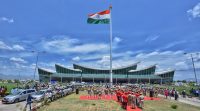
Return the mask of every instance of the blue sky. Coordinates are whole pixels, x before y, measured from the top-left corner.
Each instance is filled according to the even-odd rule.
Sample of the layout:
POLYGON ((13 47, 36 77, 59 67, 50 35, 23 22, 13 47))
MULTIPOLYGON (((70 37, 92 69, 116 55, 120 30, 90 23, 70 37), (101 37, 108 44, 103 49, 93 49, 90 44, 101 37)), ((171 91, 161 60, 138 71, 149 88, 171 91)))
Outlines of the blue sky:
MULTIPOLYGON (((93 13, 105 10, 112 4, 113 36, 113 66, 118 67, 125 66, 140 61, 139 68, 145 67, 149 65, 157 64, 157 71, 176 69, 175 79, 179 79, 194 78, 190 56, 182 53, 194 53, 200 52, 200 24, 200 2, 197 0, 169 0, 165 1, 155 0, 76 0, 34 0, 30 1, 24 0, 17 1, 9 0, 0 0, 0 7, 0 73, 10 75, 17 75, 19 71, 24 75, 33 75, 36 58, 36 54, 31 52, 32 50, 41 51, 46 51, 46 53, 39 54, 39 66, 53 70, 54 70, 54 64, 57 63, 64 65, 67 67, 71 67, 73 63, 79 63, 87 66, 91 66, 107 68, 109 65, 109 25, 91 25, 87 24, 87 15, 93 13)), ((200 55, 194 54, 195 61, 195 65, 198 71, 197 75, 200 79, 200 55)))

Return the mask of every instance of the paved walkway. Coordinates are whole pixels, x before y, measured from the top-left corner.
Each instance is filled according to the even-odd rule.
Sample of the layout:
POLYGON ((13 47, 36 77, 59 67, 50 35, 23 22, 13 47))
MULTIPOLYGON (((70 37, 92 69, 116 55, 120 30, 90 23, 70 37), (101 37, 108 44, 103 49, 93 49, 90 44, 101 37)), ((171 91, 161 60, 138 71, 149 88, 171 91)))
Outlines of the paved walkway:
MULTIPOLYGON (((196 98, 183 98, 183 97, 179 95, 178 101, 184 103, 189 104, 195 106, 200 107, 200 100, 196 98)), ((157 96, 164 97, 166 97, 164 95, 160 95, 160 94, 157 96)), ((170 97, 172 98, 170 99, 175 101, 174 97, 170 97)), ((168 99, 170 100, 169 96, 168 99)))
MULTIPOLYGON (((26 104, 26 101, 18 102, 19 103, 7 104, 3 104, 0 100, 0 111, 23 111, 24 108, 26 104)), ((32 105, 32 109, 35 105, 41 105, 41 103, 33 103, 32 105)), ((29 107, 28 108, 27 106, 26 111, 29 111, 29 107)))

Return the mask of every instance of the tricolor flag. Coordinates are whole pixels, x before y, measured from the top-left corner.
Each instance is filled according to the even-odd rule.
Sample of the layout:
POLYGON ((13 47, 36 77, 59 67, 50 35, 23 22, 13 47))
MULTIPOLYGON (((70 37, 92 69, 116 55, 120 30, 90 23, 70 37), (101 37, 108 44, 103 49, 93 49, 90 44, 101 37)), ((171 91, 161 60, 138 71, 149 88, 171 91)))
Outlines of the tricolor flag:
POLYGON ((110 10, 107 10, 93 14, 91 14, 88 16, 87 23, 90 24, 109 24, 110 22, 110 10))

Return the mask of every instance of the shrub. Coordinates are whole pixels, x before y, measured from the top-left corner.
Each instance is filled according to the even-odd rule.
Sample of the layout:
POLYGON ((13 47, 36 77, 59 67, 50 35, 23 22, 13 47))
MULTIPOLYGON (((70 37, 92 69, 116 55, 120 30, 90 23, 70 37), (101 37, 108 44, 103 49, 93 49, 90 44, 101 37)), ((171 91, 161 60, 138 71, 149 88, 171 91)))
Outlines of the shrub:
POLYGON ((177 109, 178 107, 178 106, 174 104, 172 105, 171 106, 172 109, 177 109))

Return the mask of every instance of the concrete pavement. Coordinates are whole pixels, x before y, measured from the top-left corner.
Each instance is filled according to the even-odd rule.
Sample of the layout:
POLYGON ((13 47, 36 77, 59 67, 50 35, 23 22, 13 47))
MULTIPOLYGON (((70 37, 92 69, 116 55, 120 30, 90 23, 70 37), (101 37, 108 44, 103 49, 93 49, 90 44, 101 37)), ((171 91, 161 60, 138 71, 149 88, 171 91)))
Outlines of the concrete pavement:
MULTIPOLYGON (((178 101, 184 103, 189 104, 195 106, 200 107, 200 100, 196 98, 183 98, 183 97, 179 95, 178 101)), ((175 101, 174 97, 171 97, 171 99, 168 97, 169 100, 174 100, 175 101)), ((160 93, 158 96, 166 98, 165 97, 164 95, 160 95, 160 93)))
POLYGON ((22 111, 24 109, 26 102, 24 101, 22 102, 11 104, 2 104, 2 102, 0 102, 0 111, 22 111))
MULTIPOLYGON (((3 104, 0 100, 0 111, 23 111, 24 107, 25 109, 26 101, 18 102, 19 103, 7 104, 3 104)), ((41 106, 41 103, 34 103, 32 105, 32 109, 34 105, 35 107, 36 104, 39 105, 40 104, 41 106)), ((27 105, 26 111, 29 111, 29 107, 27 105)))

